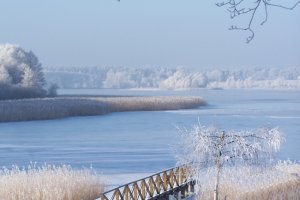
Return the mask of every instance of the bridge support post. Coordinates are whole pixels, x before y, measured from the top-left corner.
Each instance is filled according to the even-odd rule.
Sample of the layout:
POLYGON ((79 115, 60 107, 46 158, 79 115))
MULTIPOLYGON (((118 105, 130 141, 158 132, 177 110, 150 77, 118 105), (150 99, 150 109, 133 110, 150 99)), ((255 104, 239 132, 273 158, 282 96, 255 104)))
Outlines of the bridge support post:
POLYGON ((180 190, 177 194, 177 200, 181 200, 182 199, 181 196, 181 192, 180 190))
POLYGON ((170 194, 168 200, 174 200, 174 194, 170 194))
POLYGON ((181 192, 181 197, 184 198, 185 198, 186 190, 186 186, 185 186, 180 190, 181 192))

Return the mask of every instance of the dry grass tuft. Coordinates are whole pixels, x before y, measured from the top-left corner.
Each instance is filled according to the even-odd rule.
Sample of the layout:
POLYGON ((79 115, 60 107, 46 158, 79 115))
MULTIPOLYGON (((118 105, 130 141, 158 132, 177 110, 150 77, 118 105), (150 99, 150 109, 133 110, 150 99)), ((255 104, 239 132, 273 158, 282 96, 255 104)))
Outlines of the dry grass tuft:
POLYGON ((97 198, 102 191, 103 193, 104 186, 98 175, 93 175, 90 170, 74 170, 70 167, 65 165, 57 167, 48 165, 45 165, 39 168, 34 166, 30 166, 25 170, 14 166, 12 169, 3 168, 0 172, 0 199, 3 200, 93 200, 97 198))

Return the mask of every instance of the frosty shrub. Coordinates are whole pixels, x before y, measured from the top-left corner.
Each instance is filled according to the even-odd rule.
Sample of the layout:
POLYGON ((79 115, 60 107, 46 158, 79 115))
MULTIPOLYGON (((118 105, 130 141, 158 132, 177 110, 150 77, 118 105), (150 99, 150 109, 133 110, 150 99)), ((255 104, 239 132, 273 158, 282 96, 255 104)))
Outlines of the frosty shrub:
POLYGON ((50 84, 50 86, 48 88, 48 92, 47 96, 49 97, 53 97, 57 96, 57 90, 59 89, 58 85, 53 83, 54 84, 50 84))
MULTIPOLYGON (((41 64, 36 56, 32 52, 28 52, 16 45, 7 44, 1 45, 0 43, 0 99, 16 99, 38 97, 42 97, 47 95, 47 92, 44 88, 46 83, 42 69, 41 64)), ((54 92, 52 87, 52 95, 54 92)))
POLYGON ((264 128, 255 130, 239 131, 223 131, 213 127, 207 127, 199 125, 195 125, 191 130, 181 129, 183 136, 181 147, 182 147, 182 153, 179 157, 181 163, 189 163, 191 166, 190 172, 199 185, 198 193, 201 197, 202 191, 200 190, 203 186, 201 182, 203 178, 203 172, 204 168, 209 169, 207 173, 210 174, 209 178, 214 180, 214 186, 210 189, 214 194, 214 199, 219 199, 220 188, 220 184, 223 185, 224 181, 222 183, 222 177, 230 178, 232 174, 230 170, 234 168, 239 169, 245 167, 249 168, 254 167, 267 167, 275 152, 279 151, 283 139, 282 135, 277 128, 270 129, 264 128))
POLYGON ((0 101, 0 122, 9 121, 45 120, 75 116, 82 116, 103 115, 111 112, 130 111, 140 111, 171 110, 182 109, 196 108, 206 103, 199 97, 110 97, 112 98, 101 97, 60 97, 56 98, 52 98, 12 100, 8 100, 0 101))
POLYGON ((41 167, 37 167, 31 164, 27 169, 21 169, 15 166, 11 169, 3 168, 0 172, 0 199, 7 200, 79 200, 93 200, 99 197, 100 193, 103 192, 104 186, 99 176, 92 173, 91 170, 74 170, 70 167, 64 165, 59 167, 55 166, 45 165, 41 167))
MULTIPOLYGON (((294 200, 298 200, 300 196, 300 164, 289 162, 280 162, 277 164, 264 168, 257 166, 245 166, 247 165, 239 166, 226 166, 222 168, 222 172, 220 176, 219 199, 236 200, 270 200, 276 199, 281 200, 285 199, 294 200)), ((198 182, 198 187, 197 199, 202 200, 212 200, 214 197, 215 178, 216 168, 210 167, 209 168, 200 170, 198 182)))

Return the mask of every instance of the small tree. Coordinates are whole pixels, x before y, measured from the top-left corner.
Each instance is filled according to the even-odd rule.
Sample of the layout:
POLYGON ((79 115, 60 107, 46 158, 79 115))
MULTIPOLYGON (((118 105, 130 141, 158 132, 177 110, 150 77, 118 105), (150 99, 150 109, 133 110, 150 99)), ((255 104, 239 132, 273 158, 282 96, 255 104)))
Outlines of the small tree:
POLYGON ((181 154, 179 158, 180 162, 191 163, 192 169, 192 173, 195 177, 196 180, 199 180, 199 171, 203 169, 203 167, 212 166, 216 167, 216 179, 214 191, 214 199, 219 200, 218 193, 219 195, 220 174, 223 167, 226 164, 236 165, 237 164, 261 164, 271 158, 274 152, 277 152, 280 148, 283 138, 277 128, 269 129, 265 128, 252 131, 222 131, 214 127, 206 127, 198 125, 189 130, 185 129, 179 129, 185 133, 181 145, 183 149, 183 155, 181 154))
POLYGON ((59 88, 57 84, 53 83, 51 84, 50 84, 49 88, 48 86, 47 95, 49 97, 53 97, 57 96, 57 91, 59 88))

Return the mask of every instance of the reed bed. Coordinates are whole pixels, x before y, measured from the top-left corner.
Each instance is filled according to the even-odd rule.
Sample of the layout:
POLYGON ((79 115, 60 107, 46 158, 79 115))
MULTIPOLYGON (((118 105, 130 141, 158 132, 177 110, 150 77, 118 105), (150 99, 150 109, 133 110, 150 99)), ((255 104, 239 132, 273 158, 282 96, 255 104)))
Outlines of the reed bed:
MULTIPOLYGON (((219 199, 234 200, 241 200, 239 199, 248 200, 280 200, 284 199, 295 200, 300 200, 300 164, 284 163, 280 163, 275 166, 268 168, 238 167, 233 167, 223 168, 219 191, 219 199)), ((203 173, 203 179, 201 182, 198 194, 198 200, 213 200, 213 192, 215 181, 213 177, 214 169, 211 169, 203 173)))
POLYGON ((103 114, 106 113, 107 106, 103 103, 87 99, 83 99, 77 98, 78 99, 68 98, 47 98, 43 99, 32 99, 14 100, 10 100, 0 101, 0 121, 4 122, 11 121, 18 121, 41 120, 70 117, 71 116, 82 116, 103 114))
POLYGON ((160 96, 156 97, 123 97, 101 98, 97 98, 95 99, 106 104, 109 104, 112 112, 131 111, 148 111, 169 110, 190 109, 199 107, 200 106, 205 105, 205 103, 201 98, 197 97, 190 97, 170 96, 160 96))
POLYGON ((41 120, 62 118, 76 116, 86 116, 101 115, 113 112, 128 111, 149 111, 166 110, 187 109, 196 108, 206 103, 200 97, 109 97, 58 97, 56 98, 26 99, 18 100, 8 100, 0 101, 0 122, 18 121, 41 120))
POLYGON ((93 200, 97 198, 104 189, 104 185, 101 181, 100 177, 92 173, 91 170, 74 170, 70 167, 65 165, 57 167, 55 166, 45 165, 41 167, 30 166, 26 169, 21 169, 15 166, 10 169, 3 168, 0 172, 0 199, 3 200, 93 200))

